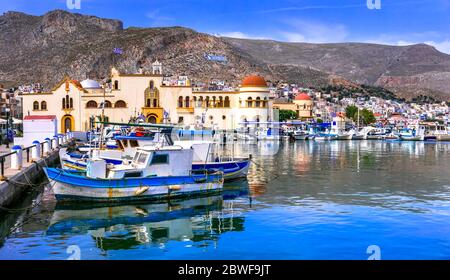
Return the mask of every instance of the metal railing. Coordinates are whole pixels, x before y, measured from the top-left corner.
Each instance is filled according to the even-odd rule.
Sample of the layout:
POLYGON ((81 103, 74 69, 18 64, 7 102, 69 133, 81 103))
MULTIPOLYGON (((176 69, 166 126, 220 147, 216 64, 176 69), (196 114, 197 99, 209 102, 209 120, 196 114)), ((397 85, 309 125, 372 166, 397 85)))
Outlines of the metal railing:
POLYGON ((59 149, 60 146, 69 143, 70 135, 58 135, 51 139, 40 142, 24 148, 20 147, 21 148, 14 148, 20 146, 14 146, 11 151, 0 155, 0 180, 5 180, 5 170, 8 168, 12 168, 16 170, 20 170, 22 166, 22 163, 30 163, 36 160, 43 159, 47 154, 45 153, 50 153, 59 149), (39 147, 39 150, 34 152, 35 153, 33 156, 33 149, 39 147), (15 157, 14 159, 16 166, 12 166, 13 157, 15 157), (47 145, 48 149, 45 149, 45 145, 47 145), (22 157, 25 155, 25 158, 22 157))

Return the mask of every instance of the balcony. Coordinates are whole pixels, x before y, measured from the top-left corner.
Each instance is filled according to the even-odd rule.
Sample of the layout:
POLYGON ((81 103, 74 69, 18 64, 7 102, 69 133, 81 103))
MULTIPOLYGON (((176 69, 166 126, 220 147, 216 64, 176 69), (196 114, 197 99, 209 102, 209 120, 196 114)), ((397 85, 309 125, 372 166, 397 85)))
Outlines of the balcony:
POLYGON ((194 113, 194 107, 177 107, 177 112, 180 113, 194 113))

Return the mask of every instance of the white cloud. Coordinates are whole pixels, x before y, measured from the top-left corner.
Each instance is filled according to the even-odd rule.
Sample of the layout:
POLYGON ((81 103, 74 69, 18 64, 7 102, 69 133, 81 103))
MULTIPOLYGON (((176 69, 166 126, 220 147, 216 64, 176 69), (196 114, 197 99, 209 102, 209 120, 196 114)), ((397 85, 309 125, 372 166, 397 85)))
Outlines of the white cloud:
POLYGON ((242 39, 269 39, 268 37, 252 35, 248 34, 238 31, 233 31, 229 32, 224 32, 217 34, 217 36, 222 37, 228 37, 242 39))
POLYGON ((280 34, 282 40, 286 40, 290 42, 300 42, 319 43, 342 42, 346 40, 348 36, 348 32, 346 26, 342 24, 328 24, 317 22, 308 21, 295 19, 292 19, 284 22, 290 27, 288 31, 281 31, 280 34))
POLYGON ((450 54, 450 40, 446 40, 444 41, 439 42, 431 41, 426 41, 425 44, 431 45, 433 46, 440 51, 445 53, 450 54))
POLYGON ((153 11, 146 13, 145 16, 150 19, 156 21, 168 21, 173 20, 173 18, 161 15, 159 11, 160 10, 153 10, 153 11))
POLYGON ((401 46, 406 46, 423 43, 434 47, 439 51, 448 54, 450 54, 450 40, 446 39, 442 40, 425 40, 421 41, 419 40, 415 41, 411 40, 404 40, 400 39, 396 40, 391 38, 390 40, 377 39, 373 40, 365 40, 361 42, 386 45, 401 46))

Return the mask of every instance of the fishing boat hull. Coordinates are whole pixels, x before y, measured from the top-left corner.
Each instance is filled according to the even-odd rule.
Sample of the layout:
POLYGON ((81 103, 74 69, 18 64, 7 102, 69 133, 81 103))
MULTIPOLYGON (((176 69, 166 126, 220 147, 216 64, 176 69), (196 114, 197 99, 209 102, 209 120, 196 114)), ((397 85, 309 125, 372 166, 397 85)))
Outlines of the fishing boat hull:
POLYGON ((364 135, 360 135, 354 134, 353 136, 352 134, 351 140, 364 140, 365 136, 364 135))
POLYGON ((385 139, 385 135, 367 135, 366 139, 369 140, 383 140, 385 139))
MULTIPOLYGON (((235 160, 236 161, 219 162, 193 163, 192 170, 206 170, 210 172, 217 171, 221 171, 224 173, 224 177, 225 181, 229 181, 234 180, 239 178, 243 178, 247 177, 248 171, 250 164, 250 160, 246 158, 235 160)), ((60 155, 60 161, 62 169, 67 170, 86 171, 87 165, 85 158, 75 158, 69 154, 60 155)), ((107 158, 103 158, 106 162, 115 165, 122 164, 122 160, 107 158)))
POLYGON ((210 171, 219 170, 223 172, 225 181, 229 181, 241 178, 247 177, 250 164, 250 160, 248 159, 239 160, 230 162, 215 162, 199 163, 195 163, 191 166, 193 170, 205 170, 210 171))
POLYGON ((352 139, 352 135, 350 134, 346 135, 336 135, 335 141, 336 140, 350 140, 352 139))
POLYGON ((408 136, 400 135, 400 140, 405 141, 422 141, 425 139, 421 136, 408 136))
POLYGON ((443 134, 439 135, 440 134, 436 135, 436 140, 439 141, 450 141, 450 134, 443 134))
POLYGON ((314 138, 315 141, 327 141, 336 140, 337 138, 337 136, 335 135, 316 135, 314 138))
POLYGON ((58 201, 91 201, 106 202, 125 201, 158 200, 206 195, 208 195, 221 192, 223 187, 223 175, 220 171, 212 174, 194 174, 190 176, 147 177, 141 178, 111 179, 97 179, 89 178, 80 174, 80 172, 72 172, 65 170, 54 168, 44 168, 46 174, 53 188, 54 195, 58 201))

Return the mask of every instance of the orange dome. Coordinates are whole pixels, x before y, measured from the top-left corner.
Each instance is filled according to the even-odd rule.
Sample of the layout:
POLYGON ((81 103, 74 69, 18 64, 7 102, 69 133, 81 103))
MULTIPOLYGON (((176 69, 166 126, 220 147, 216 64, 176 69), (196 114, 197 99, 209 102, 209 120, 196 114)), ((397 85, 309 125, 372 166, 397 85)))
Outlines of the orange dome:
POLYGON ((242 82, 241 87, 267 87, 267 83, 263 77, 255 75, 251 75, 244 78, 242 82))
POLYGON ((302 100, 304 101, 311 100, 311 97, 304 93, 302 93, 298 94, 295 98, 295 100, 302 100))

